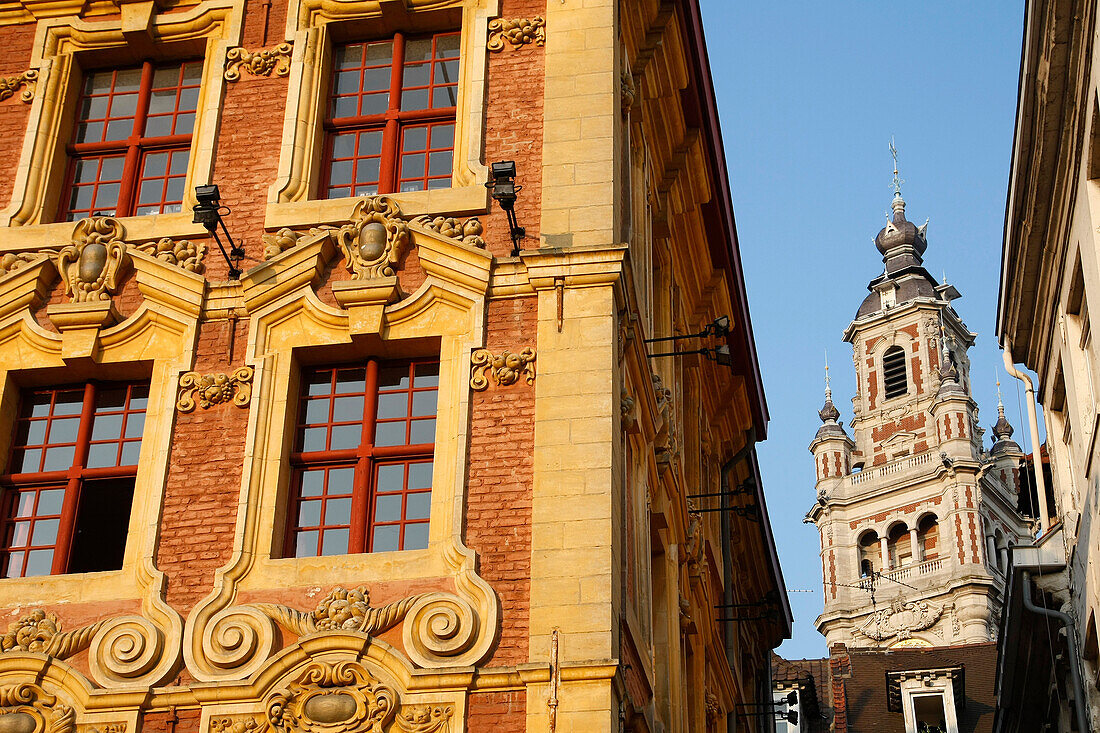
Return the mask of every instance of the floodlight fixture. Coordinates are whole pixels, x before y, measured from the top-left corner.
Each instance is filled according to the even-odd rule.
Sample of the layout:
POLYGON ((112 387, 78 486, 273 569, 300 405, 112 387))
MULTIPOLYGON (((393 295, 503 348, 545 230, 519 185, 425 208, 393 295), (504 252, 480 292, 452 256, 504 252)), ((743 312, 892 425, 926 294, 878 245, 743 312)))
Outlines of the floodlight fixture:
POLYGON ((193 223, 202 224, 207 231, 212 234, 228 266, 228 279, 238 281, 241 275, 240 262, 245 256, 245 250, 235 244, 223 220, 223 209, 225 214, 231 213, 230 209, 221 205, 219 187, 215 184, 196 185, 195 192, 196 204, 193 208, 193 223), (230 246, 228 252, 219 236, 217 231, 219 224, 230 246))
POLYGON ((490 191, 490 196, 500 207, 505 212, 508 221, 510 237, 513 245, 512 256, 518 256, 520 249, 520 242, 526 235, 525 228, 518 225, 518 221, 514 210, 518 192, 522 190, 522 186, 516 186, 515 181, 517 173, 515 161, 499 161, 491 164, 490 169, 490 177, 485 185, 490 191))

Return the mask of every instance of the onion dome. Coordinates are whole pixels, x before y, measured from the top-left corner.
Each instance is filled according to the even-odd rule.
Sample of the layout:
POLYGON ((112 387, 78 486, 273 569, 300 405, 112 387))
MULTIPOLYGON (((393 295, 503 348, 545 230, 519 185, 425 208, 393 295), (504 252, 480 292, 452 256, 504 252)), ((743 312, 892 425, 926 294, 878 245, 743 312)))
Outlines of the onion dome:
POLYGON ((891 274, 905 267, 921 265, 923 255, 927 248, 926 231, 927 224, 918 227, 905 218, 905 202, 900 193, 896 192, 892 204, 893 215, 875 237, 875 245, 883 257, 887 274, 891 274))
POLYGON ((966 394, 959 382, 959 372, 952 353, 948 347, 946 339, 941 339, 941 360, 939 368, 939 373, 941 381, 940 386, 938 391, 938 395, 957 394, 966 394))
POLYGON ((831 438, 850 439, 839 421, 840 413, 832 400, 831 389, 828 382, 828 376, 826 376, 825 402, 822 408, 818 413, 823 424, 815 434, 814 443, 831 438))
POLYGON ((1011 440, 1014 430, 1010 423, 1006 419, 1004 407, 999 394, 998 395, 998 420, 992 427, 992 432, 995 439, 991 452, 994 454, 1000 454, 1008 452, 1020 452, 1021 448, 1015 441, 1011 440))

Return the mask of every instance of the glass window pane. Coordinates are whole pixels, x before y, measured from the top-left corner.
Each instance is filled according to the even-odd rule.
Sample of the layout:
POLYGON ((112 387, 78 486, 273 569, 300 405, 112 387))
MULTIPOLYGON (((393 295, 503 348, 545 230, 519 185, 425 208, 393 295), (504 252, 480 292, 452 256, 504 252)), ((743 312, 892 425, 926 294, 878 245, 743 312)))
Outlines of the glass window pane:
POLYGON ((425 173, 425 156, 422 154, 404 154, 401 158, 401 167, 400 174, 402 179, 418 179, 424 177, 425 173))
POLYGON ((382 66, 384 67, 368 68, 363 71, 362 82, 362 88, 364 92, 381 91, 388 92, 390 85, 392 72, 390 66, 382 66))
POLYGON ((426 549, 428 546, 428 533, 429 525, 426 523, 414 523, 405 526, 405 533, 403 549, 408 550, 426 549))
POLYGON ((31 541, 31 546, 45 546, 55 544, 56 540, 59 523, 59 519, 48 519, 38 521, 34 523, 33 535, 31 541))
POLYGON ((324 522, 326 526, 340 525, 346 525, 350 524, 351 518, 351 498, 344 499, 330 499, 325 503, 324 518, 324 522))
POLYGON ((123 416, 120 412, 119 414, 109 414, 105 415, 101 414, 94 417, 91 438, 93 441, 119 438, 121 434, 123 422, 123 416))
POLYGON ((167 115, 146 118, 145 133, 145 137, 160 137, 172 134, 172 117, 167 115))
POLYGON ((429 164, 428 175, 434 177, 450 176, 453 169, 453 156, 451 151, 432 153, 429 157, 429 164))
POLYGON ((18 466, 18 471, 22 473, 37 472, 40 470, 40 464, 43 452, 39 449, 31 449, 23 452, 22 456, 16 455, 13 464, 18 466))
MULTIPOLYGON (((459 63, 458 58, 444 61, 437 61, 434 65, 434 72, 433 85, 456 85, 458 81, 459 69, 459 63)), ((458 87, 452 87, 453 91, 458 87)))
POLYGON ((402 143, 402 149, 405 151, 419 151, 427 149, 427 136, 428 128, 424 126, 418 126, 416 127, 407 127, 403 130, 402 143))
POLYGON ((171 160, 169 174, 174 175, 182 176, 186 175, 189 159, 189 151, 174 151, 171 155, 171 160))
POLYGON ((432 108, 444 108, 457 106, 457 87, 453 86, 447 86, 440 88, 434 88, 432 92, 432 108))
POLYGON ((363 396, 337 397, 333 403, 333 422, 362 421, 364 414, 365 399, 363 396))
POLYGON ((20 547, 27 546, 30 535, 31 522, 18 522, 13 525, 10 544, 13 547, 20 547))
POLYGON ((180 72, 181 70, 179 66, 171 66, 155 69, 153 77, 152 84, 152 88, 173 87, 179 86, 180 78, 180 72))
POLYGON ((47 421, 43 420, 35 420, 31 421, 21 421, 19 425, 19 429, 15 444, 22 445, 40 445, 44 443, 46 433, 47 421))
POLYGON ((113 72, 109 71, 94 72, 87 75, 85 79, 84 94, 103 94, 107 93, 111 90, 113 77, 113 72))
POLYGON ((323 534, 322 547, 322 555, 326 556, 342 554, 347 554, 349 547, 349 540, 350 530, 345 528, 325 530, 323 534))
POLYGON ((54 403, 52 414, 56 416, 61 415, 78 415, 82 412, 84 392, 83 390, 68 390, 57 394, 54 403))
POLYGON ((362 443, 362 424, 355 424, 354 425, 334 426, 332 429, 332 434, 330 446, 330 450, 340 450, 356 448, 362 443))
POLYGON ((371 552, 384 552, 395 551, 399 549, 399 539, 400 525, 380 525, 373 527, 371 552))
POLYGON ((76 440, 80 422, 79 418, 66 418, 64 419, 55 419, 50 421, 48 441, 53 444, 72 442, 76 440))
POLYGON ((427 492, 408 494, 407 500, 405 519, 427 519, 430 515, 431 494, 427 492))
POLYGON ((336 381, 335 392, 339 394, 360 393, 364 392, 366 388, 365 375, 365 369, 342 369, 337 372, 336 381))
POLYGON ((305 412, 303 420, 304 424, 314 425, 327 423, 329 419, 330 400, 326 398, 309 400, 305 404, 305 412))
POLYGON ((381 114, 387 112, 389 105, 389 95, 387 91, 382 93, 366 94, 361 99, 359 115, 363 116, 368 116, 381 114))
POLYGON ((406 424, 403 420, 399 422, 381 423, 376 424, 376 430, 375 445, 381 447, 402 445, 406 444, 406 424))
POLYGON ((9 554, 5 570, 5 577, 22 577, 23 568, 24 552, 13 552, 9 554))
POLYGON ((119 463, 120 466, 129 466, 138 464, 140 453, 140 442, 124 442, 119 463))
POLYGON ((449 33, 435 36, 436 52, 436 57, 457 57, 459 53, 460 34, 456 33, 449 33))
MULTIPOLYGON (((21 492, 18 496, 15 515, 17 517, 29 517, 33 515, 34 508, 35 492, 21 492)), ((44 512, 48 514, 55 512, 44 512)), ((51 492, 43 492, 46 493, 53 493, 51 492)))
POLYGON ((99 170, 99 176, 101 180, 112 181, 120 180, 122 176, 124 165, 124 158, 120 156, 116 156, 102 159, 101 166, 99 170))
POLYGON ((119 71, 115 74, 114 91, 116 94, 120 92, 135 92, 139 89, 142 73, 142 69, 132 69, 128 70, 119 71))
POLYGON ((387 492, 400 491, 404 488, 405 466, 402 464, 380 465, 377 470, 376 489, 377 492, 387 492))
POLYGON ((143 436, 145 418, 144 413, 132 413, 127 416, 126 421, 125 438, 139 438, 143 436))
POLYGON ((366 44, 364 61, 366 65, 375 65, 391 63, 393 55, 392 48, 392 40, 387 40, 366 44))
POLYGON ((130 118, 119 120, 113 120, 108 122, 105 137, 105 141, 118 141, 126 139, 132 134, 133 128, 133 120, 130 118))
POLYGON ((174 89, 158 89, 151 92, 148 114, 155 115, 174 112, 176 105, 176 90, 174 89))
POLYGON ((404 111, 412 111, 426 109, 429 107, 429 89, 425 89, 403 90, 401 97, 401 109, 404 111))
POLYGON ((119 184, 109 184, 97 186, 95 200, 95 208, 99 211, 113 214, 117 207, 120 188, 119 184))
POLYGON ((97 412, 102 412, 118 410, 122 410, 126 405, 127 393, 127 387, 100 388, 97 392, 96 397, 95 408, 97 412))
POLYGON ((392 494, 390 495, 381 495, 376 498, 374 522, 392 522, 401 520, 402 510, 402 494, 392 494))
POLYGON ((378 131, 367 131, 359 133, 357 148, 357 154, 360 156, 377 156, 381 154, 382 137, 382 133, 378 131))
POLYGON ((101 122, 80 123, 77 128, 76 138, 76 142, 80 143, 85 142, 95 142, 102 141, 105 124, 101 122))
POLYGON ((406 64, 403 77, 403 87, 407 90, 412 87, 417 87, 428 86, 430 82, 431 65, 425 63, 419 64, 406 64))
POLYGON ((428 489, 432 487, 433 462, 409 463, 409 471, 408 490, 421 489, 428 489))
POLYGON ((46 451, 45 459, 42 471, 48 471, 65 470, 72 467, 75 454, 75 446, 62 446, 64 447, 48 448, 46 451))
POLYGON ((181 111, 193 111, 197 110, 197 106, 199 95, 199 89, 197 88, 187 88, 180 91, 179 96, 178 109, 181 111))
POLYGON ((311 497, 322 496, 324 489, 324 482, 325 472, 322 470, 310 470, 301 472, 300 485, 300 495, 303 497, 311 497))
POLYGON ((88 97, 83 100, 79 114, 79 120, 103 119, 107 116, 108 100, 106 97, 88 97))
POLYGON ((412 445, 434 443, 435 433, 435 419, 428 419, 426 420, 412 420, 411 433, 408 444, 412 445))
POLYGON ((409 408, 408 404, 409 400, 408 393, 402 392, 390 394, 379 394, 377 401, 377 419, 399 418, 407 416, 409 408))
POLYGON ((138 94, 125 94, 112 96, 109 111, 109 117, 113 118, 132 117, 136 114, 138 98, 138 94))
POLYGON ((407 366, 396 366, 392 367, 384 367, 379 370, 379 390, 408 389, 409 385, 409 375, 410 371, 407 366))
POLYGON ((316 531, 306 531, 297 533, 295 555, 297 557, 312 557, 317 556, 318 552, 317 546, 319 533, 316 531))
POLYGON ((338 97, 333 100, 333 109, 332 114, 333 118, 355 117, 358 111, 357 97, 351 96, 347 97, 338 97))
POLYGON ((105 444, 94 444, 90 446, 88 455, 87 464, 88 468, 97 468, 115 466, 118 460, 118 443, 107 443, 105 444))
POLYGON ((30 414, 31 417, 43 417, 50 414, 51 397, 51 393, 35 393, 29 398, 30 414))
POLYGON ((355 145, 355 134, 341 134, 332 136, 332 156, 334 159, 349 158, 354 155, 355 145))
POLYGON ((142 173, 142 177, 149 178, 164 176, 167 172, 168 158, 168 153, 149 153, 145 158, 142 173))
POLYGON ((351 160, 336 160, 331 163, 329 177, 329 185, 336 186, 342 186, 351 184, 353 177, 353 165, 351 160))
POLYGON ((201 83, 203 61, 194 61, 184 64, 183 81, 184 85, 197 85, 201 83))
POLYGON ((302 435, 301 450, 305 452, 318 451, 322 451, 326 449, 327 428, 309 428, 302 431, 302 435))
POLYGON ((439 365, 436 361, 432 363, 420 363, 415 365, 414 378, 414 386, 417 388, 434 387, 438 387, 439 381, 439 365))
POLYGON ((52 568, 53 554, 53 549, 47 550, 34 550, 29 552, 27 556, 27 566, 23 577, 41 576, 50 574, 52 568))
POLYGON ((437 398, 437 393, 434 389, 430 391, 419 391, 413 393, 413 403, 412 416, 433 416, 436 414, 437 398))
POLYGON ((405 54, 404 59, 406 64, 421 61, 427 61, 431 59, 433 46, 432 39, 428 38, 409 40, 405 46, 405 54))
POLYGON ((361 73, 357 68, 345 71, 338 71, 335 75, 333 81, 333 95, 338 96, 349 95, 354 94, 359 91, 361 80, 361 73))
POLYGON ((355 182, 357 186, 366 185, 377 185, 380 177, 380 160, 377 158, 367 158, 356 161, 356 165, 355 182))
POLYGON ((313 396, 326 395, 331 393, 332 374, 329 370, 322 371, 307 373, 305 377, 306 391, 306 395, 313 396))
POLYGON ((354 480, 354 468, 341 468, 339 469, 330 469, 328 475, 328 481, 329 493, 334 494, 351 494, 354 480))
POLYGON ((297 522, 297 527, 316 527, 320 525, 321 509, 321 501, 304 501, 299 504, 299 512, 297 522))
POLYGON ((334 69, 341 70, 362 65, 364 46, 363 44, 349 44, 336 48, 334 54, 334 69))
POLYGON ((40 516, 47 516, 61 513, 64 496, 64 490, 59 489, 55 490, 45 490, 40 492, 38 502, 37 514, 40 516))

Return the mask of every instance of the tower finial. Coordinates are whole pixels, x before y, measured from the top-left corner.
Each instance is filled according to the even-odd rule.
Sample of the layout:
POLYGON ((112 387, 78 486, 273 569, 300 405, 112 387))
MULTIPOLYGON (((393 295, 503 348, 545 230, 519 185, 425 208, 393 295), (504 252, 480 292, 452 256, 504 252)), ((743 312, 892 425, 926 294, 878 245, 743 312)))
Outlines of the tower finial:
POLYGON ((895 198, 901 198, 901 185, 905 183, 904 179, 900 179, 897 160, 897 150, 894 143, 894 138, 892 135, 889 147, 893 160, 894 167, 893 174, 893 180, 892 184, 894 191, 895 198))
POLYGON ((827 403, 831 401, 831 387, 829 371, 829 366, 827 352, 827 348, 825 351, 825 374, 824 378, 825 388, 825 395, 827 403))
POLYGON ((999 378, 999 374, 995 370, 996 378, 997 397, 998 403, 998 412, 1000 417, 1003 418, 1004 416, 1004 407, 1002 397, 1001 387, 999 378))

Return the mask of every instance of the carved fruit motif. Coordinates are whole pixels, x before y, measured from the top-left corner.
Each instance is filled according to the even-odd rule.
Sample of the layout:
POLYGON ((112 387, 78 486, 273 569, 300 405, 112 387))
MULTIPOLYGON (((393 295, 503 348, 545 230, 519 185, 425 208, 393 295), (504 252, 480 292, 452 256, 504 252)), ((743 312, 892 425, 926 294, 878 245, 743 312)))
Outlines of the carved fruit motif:
POLYGON ((0 715, 0 733, 34 733, 37 726, 37 722, 33 715, 24 712, 14 712, 0 715))
POLYGON ((329 724, 336 723, 347 720, 356 713, 356 701, 350 695, 342 693, 333 693, 315 696, 308 699, 303 706, 303 713, 313 721, 329 724))
POLYGON ((387 233, 386 228, 381 222, 372 222, 363 226, 360 235, 359 251, 360 255, 365 262, 372 262, 380 258, 385 253, 387 241, 387 233))

